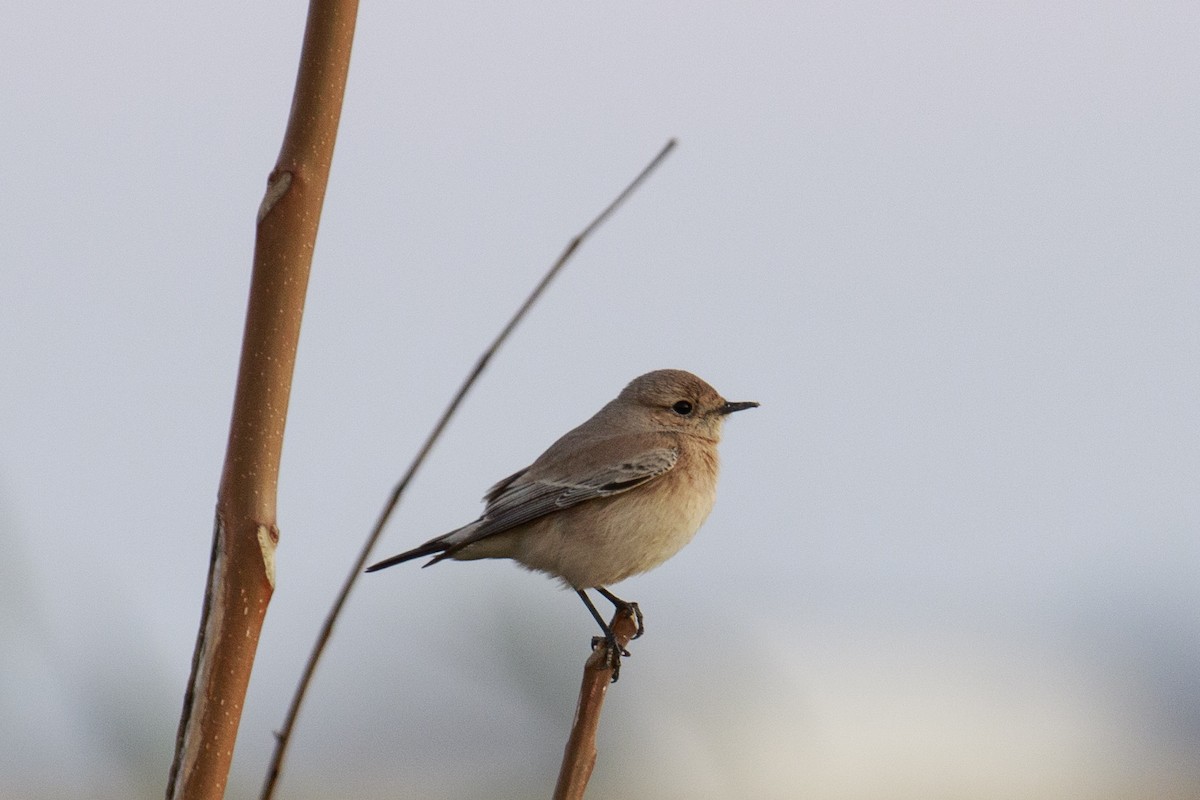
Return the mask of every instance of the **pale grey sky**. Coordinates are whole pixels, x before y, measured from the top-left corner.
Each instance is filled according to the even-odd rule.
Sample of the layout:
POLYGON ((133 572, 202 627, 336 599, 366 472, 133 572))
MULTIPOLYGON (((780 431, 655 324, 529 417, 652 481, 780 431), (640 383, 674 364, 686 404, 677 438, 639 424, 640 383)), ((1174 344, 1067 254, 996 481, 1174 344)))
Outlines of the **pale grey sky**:
MULTIPOLYGON (((616 590, 643 603, 648 626, 607 705, 591 798, 1192 798, 1200 796, 1200 223, 1200 12, 1194 4, 518 4, 364 4, 301 342, 281 483, 279 573, 235 758, 230 797, 252 796, 317 624, 394 481, 473 360, 563 246, 670 136, 681 146, 647 187, 590 242, 499 356, 411 489, 378 551, 385 556, 474 518, 481 494, 649 368, 689 368, 730 397, 764 404, 727 425, 719 504, 695 542, 667 565, 616 590)), ((173 5, 16 6, 0 34, 0 220, 0 544, 0 794, 23 799, 160 797, 196 630, 244 309, 256 208, 285 123, 304 18, 300 3, 173 5)), ((525 798, 550 792, 593 624, 575 597, 506 563, 391 569, 360 582, 312 690, 283 783, 284 797, 525 798)))

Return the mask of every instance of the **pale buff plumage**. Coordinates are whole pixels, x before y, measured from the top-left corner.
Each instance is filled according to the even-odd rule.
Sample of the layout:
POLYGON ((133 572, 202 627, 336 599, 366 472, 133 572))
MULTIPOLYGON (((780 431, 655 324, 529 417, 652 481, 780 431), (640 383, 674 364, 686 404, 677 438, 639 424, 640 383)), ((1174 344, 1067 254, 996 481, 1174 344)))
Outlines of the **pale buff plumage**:
POLYGON ((486 510, 478 520, 368 568, 373 571, 421 556, 434 555, 431 564, 444 559, 510 558, 528 568, 555 576, 580 594, 612 643, 612 634, 583 591, 594 587, 618 605, 627 605, 604 587, 658 566, 688 543, 707 517, 714 503, 718 471, 717 447, 726 415, 759 404, 751 402, 729 403, 702 379, 682 370, 658 370, 637 378, 594 416, 559 439, 532 464, 495 485, 485 496, 486 510))

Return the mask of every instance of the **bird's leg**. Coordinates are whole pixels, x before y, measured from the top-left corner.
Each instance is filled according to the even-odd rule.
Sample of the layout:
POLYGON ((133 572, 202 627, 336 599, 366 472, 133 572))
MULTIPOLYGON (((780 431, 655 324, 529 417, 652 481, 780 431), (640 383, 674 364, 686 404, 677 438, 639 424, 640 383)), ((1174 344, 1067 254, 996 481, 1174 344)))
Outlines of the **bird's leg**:
MULTIPOLYGON (((628 651, 618 645, 615 635, 611 628, 599 613, 584 590, 577 590, 577 593, 583 601, 594 618, 604 632, 604 639, 608 645, 607 649, 609 663, 613 670, 612 682, 615 683, 619 677, 621 656, 627 656, 631 655, 628 651)), ((597 637, 593 642, 594 648, 600 637, 597 637)))
POLYGON ((643 615, 637 603, 623 600, 615 595, 604 587, 596 587, 594 588, 613 604, 615 608, 632 612, 636 618, 637 624, 637 630, 633 638, 635 639, 641 637, 645 631, 643 615))

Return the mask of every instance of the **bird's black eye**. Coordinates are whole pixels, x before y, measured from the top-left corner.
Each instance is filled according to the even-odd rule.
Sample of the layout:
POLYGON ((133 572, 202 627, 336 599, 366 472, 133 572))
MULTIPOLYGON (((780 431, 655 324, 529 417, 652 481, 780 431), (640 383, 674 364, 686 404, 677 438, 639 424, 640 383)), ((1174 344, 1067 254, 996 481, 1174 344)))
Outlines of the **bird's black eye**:
POLYGON ((672 405, 671 407, 674 412, 682 416, 687 416, 691 414, 693 410, 693 404, 686 400, 679 400, 672 405))

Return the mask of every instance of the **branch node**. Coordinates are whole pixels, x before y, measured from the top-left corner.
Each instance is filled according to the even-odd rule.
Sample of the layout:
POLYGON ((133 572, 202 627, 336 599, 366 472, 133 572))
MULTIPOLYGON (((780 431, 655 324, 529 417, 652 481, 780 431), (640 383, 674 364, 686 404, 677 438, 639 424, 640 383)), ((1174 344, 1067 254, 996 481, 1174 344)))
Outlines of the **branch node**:
POLYGON ((258 210, 256 221, 260 225, 276 204, 287 192, 291 185, 293 173, 289 171, 275 171, 269 176, 267 188, 258 210))
POLYGON ((273 592, 275 586, 276 568, 275 555, 279 536, 276 530, 260 523, 256 529, 257 539, 262 557, 265 576, 273 592))

